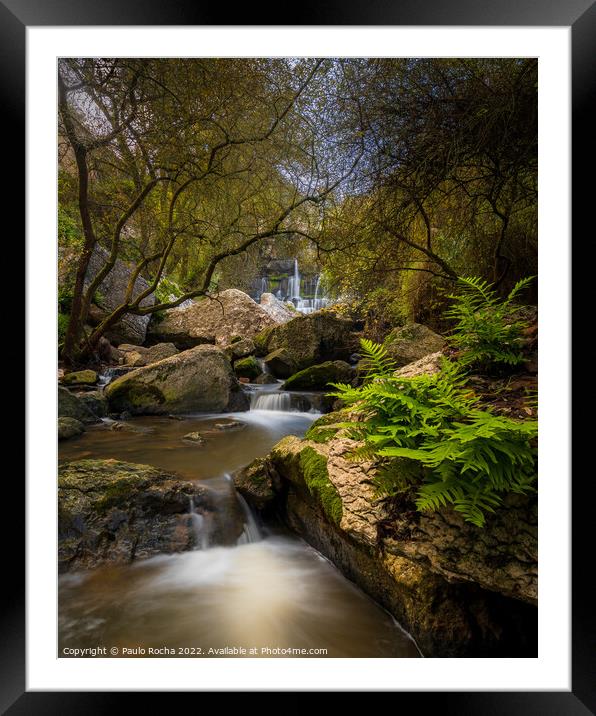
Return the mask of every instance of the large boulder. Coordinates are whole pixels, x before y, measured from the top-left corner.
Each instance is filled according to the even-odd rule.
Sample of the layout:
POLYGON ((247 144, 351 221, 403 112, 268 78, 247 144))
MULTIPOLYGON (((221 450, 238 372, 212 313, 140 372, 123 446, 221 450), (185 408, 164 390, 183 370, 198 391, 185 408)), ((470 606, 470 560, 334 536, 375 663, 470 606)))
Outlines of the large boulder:
POLYGON ((182 480, 179 476, 153 467, 111 460, 81 460, 60 465, 58 480, 59 569, 63 572, 74 569, 94 567, 103 563, 126 563, 163 552, 172 553, 191 549, 200 545, 204 538, 215 544, 234 544, 242 532, 243 520, 240 507, 230 494, 226 511, 220 510, 221 498, 199 484, 182 480), (206 524, 210 524, 209 534, 201 533, 206 524))
POLYGON ((230 362, 222 349, 209 345, 203 345, 182 352, 158 362, 132 371, 113 381, 107 386, 105 392, 112 412, 128 411, 132 414, 165 414, 197 411, 218 412, 248 409, 248 401, 234 375, 230 362))
POLYGON ((263 293, 260 298, 260 306, 278 323, 284 323, 297 316, 297 310, 290 304, 282 302, 271 293, 263 293))
POLYGON ((332 360, 348 360, 354 349, 354 339, 352 335, 352 321, 335 315, 332 311, 324 310, 299 316, 283 324, 271 327, 262 332, 255 340, 258 352, 265 357, 265 361, 273 373, 281 378, 288 378, 294 373, 317 363, 332 360), (276 361, 272 360, 272 353, 276 356, 276 361))
POLYGON ((142 367, 159 361, 177 354, 179 351, 173 343, 159 343, 150 347, 146 347, 129 344, 122 344, 118 346, 118 350, 123 356, 124 364, 133 367, 142 367))
POLYGON ((441 351, 445 345, 445 339, 423 324, 412 323, 394 330, 386 337, 385 342, 389 356, 395 360, 397 366, 404 366, 420 359, 429 354, 441 351))
POLYGON ((180 350, 207 343, 215 343, 228 346, 231 337, 252 338, 265 328, 276 325, 276 321, 264 309, 245 293, 236 289, 228 289, 213 297, 207 297, 182 310, 167 311, 164 317, 159 320, 152 321, 149 329, 148 342, 173 342, 180 350))
MULTIPOLYGON (((98 287, 95 299, 96 306, 92 315, 92 321, 99 322, 106 315, 121 305, 124 301, 129 281, 131 277, 132 267, 121 260, 117 259, 114 266, 98 287)), ((113 343, 127 343, 142 344, 145 340, 147 328, 150 319, 149 315, 141 315, 125 314, 115 325, 109 328, 105 335, 113 343)), ((85 279, 86 286, 90 283, 105 264, 109 255, 107 250, 97 245, 94 249, 90 259, 85 279)), ((139 275, 135 281, 132 296, 133 300, 149 287, 147 281, 139 275)), ((151 294, 142 300, 140 305, 144 307, 155 304, 155 296, 151 294)))
POLYGON ((355 371, 349 364, 344 361, 328 361, 306 368, 291 376, 282 386, 282 390, 307 390, 318 391, 331 390, 329 383, 349 383, 354 377, 355 371))
POLYGON ((81 435, 85 431, 85 427, 81 421, 68 417, 58 417, 58 440, 64 440, 81 435))
POLYGON ((61 380, 62 385, 69 386, 91 386, 96 384, 98 380, 98 375, 94 370, 86 369, 88 370, 75 371, 64 374, 61 380))
POLYGON ((358 444, 332 424, 349 418, 341 413, 319 419, 323 435, 316 440, 288 436, 278 443, 266 459, 256 461, 235 476, 236 486, 253 506, 282 514, 288 524, 387 609, 412 634, 425 656, 528 656, 536 654, 537 544, 537 514, 535 498, 509 495, 503 508, 488 517, 484 530, 463 521, 461 515, 449 507, 433 513, 419 513, 408 499, 380 498, 376 482, 378 466, 372 462, 351 460, 351 453, 358 444), (321 420, 329 422, 328 430, 321 420))
POLYGON ((91 411, 87 405, 65 387, 58 386, 58 418, 73 418, 81 422, 86 424, 98 422, 98 417, 91 411))

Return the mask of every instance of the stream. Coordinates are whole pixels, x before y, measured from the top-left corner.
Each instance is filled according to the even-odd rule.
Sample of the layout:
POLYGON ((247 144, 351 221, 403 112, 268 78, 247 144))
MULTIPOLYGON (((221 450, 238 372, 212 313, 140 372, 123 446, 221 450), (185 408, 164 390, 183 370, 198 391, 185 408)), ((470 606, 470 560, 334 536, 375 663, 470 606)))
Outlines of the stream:
MULTIPOLYGON (((64 650, 116 646, 119 656, 172 657, 420 657, 417 647, 394 619, 344 576, 332 564, 302 540, 280 525, 259 525, 244 501, 245 529, 236 546, 228 547, 214 546, 183 553, 153 557, 126 565, 105 566, 89 571, 62 575, 59 579, 59 654, 68 655, 64 650)), ((229 483, 229 474, 266 454, 284 435, 302 435, 319 414, 311 408, 313 395, 281 393, 278 386, 253 386, 251 411, 221 415, 196 414, 177 417, 139 417, 126 421, 125 428, 116 430, 110 421, 89 428, 81 437, 60 443, 60 460, 110 458, 152 465, 178 473, 186 479, 202 481, 215 489, 229 483), (200 430, 206 441, 199 446, 183 440, 183 435, 200 430)))

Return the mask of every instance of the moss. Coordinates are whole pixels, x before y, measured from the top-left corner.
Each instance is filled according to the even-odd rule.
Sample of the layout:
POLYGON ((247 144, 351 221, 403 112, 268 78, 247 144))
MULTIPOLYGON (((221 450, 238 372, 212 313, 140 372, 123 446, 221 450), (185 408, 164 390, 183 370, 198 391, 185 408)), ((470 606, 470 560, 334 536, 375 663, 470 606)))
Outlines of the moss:
POLYGON ((77 371, 66 374, 62 379, 62 384, 67 385, 94 385, 98 379, 98 374, 94 371, 89 369, 87 370, 77 371))
POLYGON ((327 361, 316 365, 308 367, 292 375, 283 385, 283 390, 325 390, 330 383, 349 382, 353 376, 353 370, 348 364, 342 361, 327 361))
POLYGON ((250 356, 237 360, 234 364, 234 370, 237 376, 253 379, 260 375, 262 371, 256 359, 252 356, 250 356))
POLYGON ((164 403, 166 399, 163 393, 156 386, 142 383, 133 380, 125 377, 121 380, 118 380, 108 386, 106 392, 111 409, 116 410, 132 410, 130 411, 140 410, 146 407, 164 403))
POLYGON ((338 412, 332 412, 321 416, 311 424, 305 435, 305 439, 318 443, 326 443, 336 435, 338 430, 337 424, 345 420, 344 416, 338 412))
POLYGON ((112 506, 121 506, 126 499, 134 495, 139 486, 139 480, 136 478, 123 478, 114 482, 106 487, 101 497, 96 501, 95 506, 97 511, 102 512, 108 511, 112 506))
POLYGON ((268 344, 273 328, 274 327, 266 328, 254 337, 254 341, 256 349, 258 354, 265 355, 268 351, 268 344))
POLYGON ((336 525, 340 524, 343 512, 341 499, 337 490, 330 480, 328 475, 326 458, 311 447, 306 447, 300 453, 300 465, 305 483, 311 496, 319 502, 327 518, 336 525))

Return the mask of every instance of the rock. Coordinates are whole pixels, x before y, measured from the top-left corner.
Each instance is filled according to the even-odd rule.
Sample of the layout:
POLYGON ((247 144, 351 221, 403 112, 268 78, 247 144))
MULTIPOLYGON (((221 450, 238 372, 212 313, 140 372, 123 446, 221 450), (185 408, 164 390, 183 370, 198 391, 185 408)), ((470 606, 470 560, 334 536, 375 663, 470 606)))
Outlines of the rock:
POLYGON ((422 324, 412 323, 402 327, 393 329, 385 340, 385 345, 391 358, 395 360, 397 366, 401 367, 418 360, 429 354, 441 351, 445 344, 444 338, 422 324))
POLYGON ((146 366, 177 354, 180 352, 173 343, 159 343, 149 347, 137 346, 129 344, 123 344, 118 347, 118 351, 122 353, 124 358, 124 363, 132 367, 139 367, 146 366))
POLYGON ((83 423, 88 424, 98 422, 98 417, 92 413, 90 409, 77 396, 71 393, 66 387, 58 386, 58 417, 64 417, 73 418, 83 423))
POLYGON ((254 341, 250 338, 245 338, 235 337, 230 344, 224 347, 229 354, 231 359, 244 358, 254 353, 256 349, 254 341))
POLYGON ((412 363, 410 363, 396 371, 395 375, 406 377, 413 377, 424 374, 432 375, 441 371, 441 364, 444 357, 443 352, 436 352, 427 355, 412 363))
POLYGON ((352 334, 352 321, 338 316, 329 309, 297 317, 283 324, 266 329, 255 338, 255 343, 260 354, 266 356, 265 361, 275 375, 285 379, 294 373, 317 363, 332 360, 347 360, 354 350, 354 340, 352 334))
POLYGON ((264 359, 264 362, 267 368, 274 376, 278 376, 281 378, 289 378, 295 371, 295 363, 289 353, 284 348, 279 348, 266 355, 264 359))
POLYGON ((192 499, 196 511, 215 524, 211 534, 212 541, 221 544, 234 544, 242 532, 242 518, 230 519, 224 524, 218 513, 218 497, 199 484, 182 480, 176 475, 153 467, 111 460, 83 460, 59 465, 58 490, 59 566, 61 573, 72 569, 91 568, 103 563, 125 563, 164 552, 171 553, 191 549, 197 545, 198 537, 189 511, 192 499))
POLYGON ((179 348, 183 349, 206 343, 215 343, 228 346, 230 336, 240 336, 244 338, 252 338, 265 328, 276 325, 275 321, 264 309, 245 293, 236 289, 229 289, 213 297, 207 297, 182 310, 168 311, 162 320, 152 322, 149 329, 149 341, 154 342, 170 341, 179 348))
MULTIPOLYGON (((120 306, 124 300, 131 275, 132 268, 118 258, 115 265, 99 286, 97 294, 101 298, 96 301, 99 305, 95 317, 95 321, 101 321, 105 315, 120 306)), ((144 343, 150 318, 149 314, 145 316, 126 314, 106 332, 105 336, 113 343, 129 343, 140 344, 144 343)), ((107 250, 97 244, 92 253, 85 280, 87 286, 105 264, 109 254, 107 250)), ((139 275, 135 281, 132 295, 133 299, 148 288, 149 284, 139 275)), ((141 301, 140 305, 144 307, 155 303, 154 295, 150 295, 141 301)))
POLYGON ((111 382, 105 389, 111 411, 127 410, 134 414, 172 414, 195 411, 221 412, 248 409, 248 400, 241 390, 224 351, 214 346, 204 345, 183 352, 150 365, 139 368, 111 382))
POLYGON ((94 391, 81 393, 76 393, 77 398, 98 418, 102 418, 108 416, 108 405, 107 400, 103 392, 98 390, 94 391))
POLYGON ((269 460, 261 458, 257 458, 248 466, 236 472, 233 476, 235 486, 239 493, 258 509, 262 511, 271 506, 276 498, 276 494, 281 490, 282 482, 277 472, 269 460))
POLYGON ((200 432, 195 431, 185 434, 182 439, 186 441, 192 442, 196 444, 204 444, 204 439, 200 432))
POLYGON ((413 636, 426 656, 509 656, 536 655, 536 576, 537 516, 535 499, 512 495, 507 498, 506 508, 490 516, 484 530, 464 522, 460 515, 450 508, 436 513, 417 513, 411 503, 379 499, 375 484, 376 466, 370 462, 353 462, 349 452, 358 445, 330 426, 350 418, 343 412, 318 419, 319 426, 330 425, 329 432, 318 441, 288 436, 278 443, 264 461, 256 462, 234 477, 239 489, 249 502, 284 515, 287 523, 389 611, 413 636))
POLYGON ((253 356, 249 356, 238 360, 234 364, 234 371, 237 376, 252 379, 256 378, 262 372, 259 364, 253 356))
POLYGON ((255 384, 272 384, 277 383, 277 379, 273 375, 269 373, 261 373, 254 381, 255 384))
POLYGON ((296 317, 297 313, 296 309, 292 308, 287 304, 278 299, 271 293, 262 293, 260 299, 260 304, 265 311, 273 318, 276 323, 284 323, 296 317))
POLYGON ((67 417, 58 417, 58 439, 63 440, 71 438, 82 434, 85 430, 83 423, 73 418, 67 417))
POLYGON ((215 429, 222 431, 226 431, 242 429, 246 427, 246 423, 238 421, 230 421, 224 422, 215 423, 215 429))
MULTIPOLYGON (((110 430, 117 432, 122 432, 122 431, 135 433, 140 434, 149 434, 155 432, 155 428, 151 427, 136 425, 130 422, 113 422, 110 426, 110 430)), ((127 421, 129 418, 121 416, 121 420, 127 421)))
POLYGON ((79 386, 94 385, 97 383, 98 377, 97 373, 92 370, 82 370, 65 374, 62 378, 61 383, 66 386, 79 386))
POLYGON ((353 368, 347 363, 343 361, 326 361, 326 362, 309 367, 291 376, 282 386, 282 390, 307 390, 322 391, 330 389, 329 383, 348 383, 354 378, 355 372, 353 368))

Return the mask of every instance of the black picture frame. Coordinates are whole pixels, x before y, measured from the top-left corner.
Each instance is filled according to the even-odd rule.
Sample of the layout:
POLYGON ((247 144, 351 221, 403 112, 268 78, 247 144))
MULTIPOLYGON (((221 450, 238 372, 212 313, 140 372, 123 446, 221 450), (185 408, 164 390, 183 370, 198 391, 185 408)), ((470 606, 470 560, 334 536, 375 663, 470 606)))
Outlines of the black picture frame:
MULTIPOLYGON (((289 8, 282 17, 280 7, 268 3, 227 8, 216 4, 202 5, 194 0, 179 0, 167 4, 161 0, 0 0, 0 93, 5 137, 24 137, 26 36, 27 26, 120 25, 228 25, 232 13, 235 25, 359 25, 570 26, 572 35, 572 71, 573 195, 572 208, 574 229, 582 223, 589 227, 587 214, 593 203, 593 181, 583 181, 593 173, 593 159, 589 148, 594 146, 593 120, 588 110, 596 75, 596 5, 593 0, 398 0, 391 5, 383 0, 352 1, 346 0, 302 0, 293 17, 289 8)), ((591 503, 578 489, 573 499, 573 523, 572 635, 572 690, 568 692, 402 692, 395 697, 400 710, 439 707, 441 714, 492 714, 557 716, 596 713, 596 642, 591 601, 589 558, 581 553, 581 546, 593 544, 591 503)), ((19 556, 21 519, 13 508, 12 554, 23 559, 2 588, 5 604, 0 616, 0 710, 10 714, 51 714, 110 713, 118 710, 113 701, 128 700, 127 694, 106 692, 91 694, 83 692, 25 692, 25 627, 24 546, 19 556)), ((16 142, 12 146, 15 156, 3 198, 6 205, 16 208, 23 199, 18 173, 22 156, 16 142)), ((23 487, 13 478, 4 488, 13 494, 5 497, 5 503, 15 507, 24 497, 23 487)), ((157 707, 157 694, 148 694, 157 707)), ((137 708, 139 694, 134 695, 137 708)))

